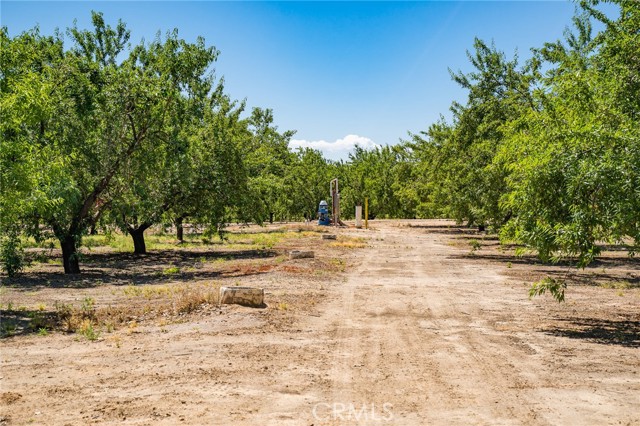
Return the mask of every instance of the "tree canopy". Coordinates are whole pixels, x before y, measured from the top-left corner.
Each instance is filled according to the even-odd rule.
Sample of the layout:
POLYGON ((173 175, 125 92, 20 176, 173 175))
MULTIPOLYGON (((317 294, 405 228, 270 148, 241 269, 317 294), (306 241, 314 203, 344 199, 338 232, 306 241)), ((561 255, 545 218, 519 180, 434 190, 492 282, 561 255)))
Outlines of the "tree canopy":
POLYGON ((212 69, 219 52, 200 38, 191 43, 179 38, 177 30, 131 47, 125 23, 107 24, 100 13, 92 13, 93 29, 69 28, 66 40, 61 33, 43 36, 37 28, 11 38, 6 27, 0 30, 0 238, 4 268, 11 274, 19 271, 21 238, 55 236, 61 244, 65 272, 79 273, 77 250, 84 234, 99 227, 117 227, 133 236, 136 253, 145 253, 144 231, 155 224, 175 223, 179 231, 184 220, 218 233, 229 220, 250 221, 297 220, 314 216, 320 200, 329 198, 329 180, 340 178, 343 217, 352 216, 354 207, 368 199, 372 218, 445 217, 500 233, 502 241, 516 242, 536 251, 544 261, 568 260, 585 267, 599 255, 603 243, 622 243, 632 255, 640 246, 640 8, 636 2, 616 1, 620 15, 611 18, 600 11, 598 0, 581 1, 572 25, 562 39, 533 47, 528 61, 507 55, 492 44, 476 38, 468 55, 472 72, 450 71, 451 78, 467 92, 466 102, 451 102, 452 119, 441 119, 400 144, 368 150, 357 147, 346 161, 327 161, 319 150, 288 148, 295 131, 279 131, 270 108, 256 108, 245 112, 244 103, 231 99, 212 69), (604 28, 594 35, 592 24, 597 21, 604 28))
POLYGON ((167 214, 182 217, 188 216, 216 227, 223 218, 222 212, 236 200, 227 194, 241 193, 247 185, 243 177, 239 138, 248 136, 239 116, 241 109, 224 94, 221 82, 214 86, 212 65, 219 53, 212 47, 207 47, 202 39, 189 43, 179 38, 176 30, 147 44, 143 42, 132 48, 128 45, 129 33, 122 21, 114 28, 105 23, 102 14, 93 12, 93 30, 83 30, 73 27, 67 31, 72 45, 65 50, 63 36, 44 37, 35 29, 11 39, 6 28, 2 30, 2 156, 3 167, 1 201, 3 210, 2 233, 12 239, 21 233, 39 238, 50 232, 60 241, 66 273, 79 273, 77 250, 83 236, 101 219, 107 219, 133 235, 137 252, 144 252, 143 231, 167 214))

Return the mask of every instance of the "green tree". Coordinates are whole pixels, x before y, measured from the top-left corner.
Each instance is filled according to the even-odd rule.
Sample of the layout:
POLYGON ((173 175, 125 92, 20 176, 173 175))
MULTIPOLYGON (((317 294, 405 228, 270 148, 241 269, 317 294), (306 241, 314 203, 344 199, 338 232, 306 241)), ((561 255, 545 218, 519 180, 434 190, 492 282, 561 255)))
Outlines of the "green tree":
POLYGON ((315 218, 320 200, 328 200, 330 195, 330 181, 334 178, 332 165, 325 159, 320 151, 309 148, 300 148, 295 152, 295 156, 286 171, 284 182, 284 191, 287 215, 289 218, 298 219, 305 217, 311 219, 315 218))
POLYGON ((294 157, 288 146, 289 142, 295 131, 287 131, 280 133, 274 123, 273 111, 269 109, 254 108, 248 121, 251 137, 246 140, 242 148, 246 166, 250 195, 246 197, 244 205, 239 214, 239 218, 243 220, 251 220, 261 223, 267 220, 273 222, 275 215, 283 218, 287 215, 288 195, 285 191, 285 178, 287 167, 289 167, 294 157))
POLYGON ((514 211, 514 217, 503 231, 503 238, 520 241, 536 249, 544 260, 554 260, 576 257, 578 266, 586 266, 601 252, 600 241, 623 242, 625 237, 631 237, 635 243, 632 252, 637 250, 640 240, 640 125, 638 119, 639 76, 637 63, 628 58, 640 58, 640 10, 634 5, 622 2, 621 17, 616 21, 608 20, 587 4, 587 14, 575 17, 575 32, 567 32, 564 42, 549 43, 538 51, 540 59, 552 65, 535 96, 543 108, 531 111, 512 124, 507 141, 499 157, 512 171, 509 180, 510 191, 503 204, 514 211), (605 30, 592 39, 590 17, 602 18, 607 25, 605 30))
POLYGON ((533 107, 530 90, 534 77, 526 65, 522 70, 518 66, 517 57, 508 61, 502 52, 476 38, 473 53, 468 52, 468 57, 475 70, 467 74, 451 72, 453 80, 469 92, 466 105, 452 103, 453 123, 435 123, 427 132, 413 136, 413 146, 422 154, 428 153, 428 157, 423 157, 428 163, 428 184, 423 187, 431 191, 425 199, 438 206, 437 211, 460 222, 465 221, 483 227, 487 224, 499 227, 510 218, 511 212, 499 203, 506 190, 507 169, 500 163, 492 161, 504 139, 504 126, 527 110, 533 107))
POLYGON ((357 145, 349 156, 349 161, 337 167, 341 178, 342 208, 347 217, 352 216, 357 205, 363 205, 366 197, 369 201, 369 216, 385 218, 415 217, 415 198, 413 194, 413 183, 410 179, 414 166, 411 162, 412 154, 405 144, 396 146, 382 146, 369 151, 357 145))
POLYGON ((115 60, 129 39, 129 33, 122 22, 114 29, 104 23, 102 15, 94 13, 93 17, 94 32, 71 29, 69 34, 76 44, 69 50, 63 52, 61 36, 50 43, 35 30, 17 37, 13 42, 3 43, 2 49, 10 56, 15 47, 27 45, 32 55, 31 63, 11 63, 2 101, 30 97, 31 101, 14 113, 25 123, 10 134, 5 134, 7 145, 19 146, 22 139, 30 148, 29 156, 41 162, 33 178, 35 183, 26 199, 35 194, 42 202, 29 204, 28 208, 22 211, 21 218, 36 237, 40 232, 40 224, 46 224, 61 244, 65 273, 79 273, 77 247, 83 233, 92 221, 97 201, 120 168, 122 159, 132 154, 144 138, 145 129, 130 127, 129 119, 138 113, 132 102, 125 76, 121 74, 115 60), (55 45, 54 49, 38 50, 44 44, 55 45), (40 65, 34 70, 33 63, 40 65))
POLYGON ((50 206, 55 205, 56 201, 48 199, 40 189, 38 183, 41 172, 48 163, 48 158, 40 154, 44 149, 47 119, 54 107, 54 98, 50 94, 54 85, 51 80, 52 69, 63 58, 62 39, 58 34, 51 37, 43 37, 37 28, 14 38, 9 37, 7 28, 0 29, 0 212, 0 242, 2 267, 11 277, 22 268, 22 250, 20 244, 20 235, 24 232, 37 232, 39 227, 33 225, 29 226, 22 219, 36 211, 43 210, 50 206))
POLYGON ((122 172, 113 186, 108 203, 111 211, 111 219, 124 231, 129 233, 133 240, 135 253, 140 254, 147 252, 143 233, 170 211, 180 211, 177 217, 181 220, 192 211, 188 211, 189 200, 206 197, 208 187, 201 182, 194 182, 194 173, 201 176, 200 180, 206 181, 213 176, 204 176, 203 170, 209 170, 205 164, 195 162, 208 158, 193 151, 200 149, 208 149, 193 137, 211 118, 210 110, 221 101, 227 101, 222 92, 222 84, 213 90, 213 77, 211 66, 219 53, 212 47, 206 47, 203 39, 199 38, 196 43, 188 43, 178 37, 176 29, 163 40, 158 37, 148 45, 138 45, 124 64, 136 69, 150 80, 149 85, 155 84, 158 92, 171 101, 164 107, 154 111, 156 127, 148 136, 149 143, 142 147, 124 162, 122 172))
POLYGON ((170 212, 174 218, 190 218, 193 223, 203 225, 209 234, 221 233, 226 223, 244 206, 249 195, 248 178, 242 150, 246 140, 251 137, 246 120, 241 118, 244 105, 237 105, 226 96, 216 96, 203 116, 203 124, 190 141, 188 154, 190 159, 185 165, 186 172, 182 175, 180 195, 172 205, 170 212))
POLYGON ((439 121, 431 125, 427 131, 423 131, 418 134, 411 134, 411 140, 406 142, 407 148, 411 153, 411 158, 414 164, 412 169, 415 206, 415 213, 417 217, 427 218, 442 217, 449 217, 446 212, 448 208, 442 200, 447 200, 446 187, 442 182, 444 173, 441 169, 446 168, 446 161, 449 157, 445 151, 449 146, 449 140, 452 136, 452 126, 441 117, 439 121))
MULTIPOLYGON (((14 58, 3 64, 3 80, 2 105, 9 107, 11 117, 3 133, 3 153, 28 149, 28 159, 22 165, 12 161, 7 176, 20 176, 21 170, 29 169, 35 172, 29 179, 20 181, 24 191, 16 195, 27 204, 12 209, 29 233, 38 237, 45 230, 50 229, 61 244, 65 273, 80 273, 77 249, 82 237, 95 222, 102 210, 110 206, 108 191, 144 153, 154 152, 153 147, 165 136, 177 104, 188 88, 179 77, 190 72, 192 63, 174 60, 161 64, 167 68, 146 66, 143 47, 125 53, 130 33, 121 21, 113 28, 105 23, 102 14, 93 12, 93 30, 83 30, 73 27, 68 32, 73 45, 65 52, 61 36, 43 38, 36 29, 10 40, 3 31, 2 58, 14 58), (20 57, 31 60, 18 61, 20 57)), ((3 202, 7 202, 13 192, 3 190, 3 202)))

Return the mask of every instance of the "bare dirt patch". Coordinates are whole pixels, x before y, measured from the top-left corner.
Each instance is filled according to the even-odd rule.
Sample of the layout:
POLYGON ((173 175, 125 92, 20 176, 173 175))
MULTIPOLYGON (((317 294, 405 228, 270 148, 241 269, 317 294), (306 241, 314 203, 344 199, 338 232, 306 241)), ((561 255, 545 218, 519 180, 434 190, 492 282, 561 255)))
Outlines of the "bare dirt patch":
POLYGON ((337 241, 320 239, 320 234, 288 239, 257 253, 234 256, 223 249, 151 254, 145 259, 108 255, 92 264, 87 274, 72 281, 50 267, 32 271, 16 286, 2 288, 3 317, 37 311, 41 303, 47 312, 56 300, 80 307, 86 298, 94 299, 96 309, 159 306, 171 299, 166 293, 186 286, 208 288, 223 284, 264 287, 266 309, 201 303, 186 311, 153 310, 128 318, 91 341, 81 334, 60 332, 18 334, 0 340, 0 424, 215 424, 309 425, 362 424, 422 425, 427 424, 636 424, 640 414, 640 376, 638 263, 615 252, 607 253, 601 265, 571 273, 565 305, 545 297, 529 300, 527 290, 532 280, 551 274, 567 274, 564 268, 515 257, 488 237, 443 221, 371 221, 372 230, 339 229, 337 241), (315 250, 315 258, 290 260, 285 254, 292 249, 315 250), (481 246, 473 251, 468 239, 478 240, 481 246))

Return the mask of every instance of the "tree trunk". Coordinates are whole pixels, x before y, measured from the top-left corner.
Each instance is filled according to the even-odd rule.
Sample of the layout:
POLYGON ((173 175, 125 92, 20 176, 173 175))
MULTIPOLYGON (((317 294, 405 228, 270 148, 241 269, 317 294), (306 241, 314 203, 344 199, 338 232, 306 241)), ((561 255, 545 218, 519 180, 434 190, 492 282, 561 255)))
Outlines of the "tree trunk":
POLYGON ((144 232, 152 225, 149 223, 144 223, 136 228, 128 226, 127 229, 133 240, 134 246, 134 254, 146 254, 146 246, 144 238, 144 232))
POLYGON ((60 242, 63 258, 63 263, 65 274, 80 274, 79 262, 78 258, 75 238, 67 236, 63 239, 60 242))
POLYGON ((182 244, 184 241, 184 236, 183 219, 182 217, 178 217, 175 221, 177 238, 182 244))
POLYGON ((138 228, 136 229, 129 229, 129 233, 133 239, 134 247, 134 254, 146 254, 146 246, 144 238, 144 229, 138 228))
POLYGON ((106 209, 106 207, 111 203, 106 203, 99 207, 97 214, 91 219, 90 231, 90 235, 97 235, 97 224, 103 213, 106 209))
POLYGON ((270 212, 269 216, 269 220, 270 224, 273 224, 274 218, 274 213, 272 212, 270 212))

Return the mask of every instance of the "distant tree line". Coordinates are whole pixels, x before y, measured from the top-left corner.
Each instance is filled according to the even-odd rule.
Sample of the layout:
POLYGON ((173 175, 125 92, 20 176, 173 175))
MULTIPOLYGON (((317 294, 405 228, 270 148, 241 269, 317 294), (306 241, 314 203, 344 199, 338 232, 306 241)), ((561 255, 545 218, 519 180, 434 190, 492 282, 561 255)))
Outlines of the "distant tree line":
POLYGON ((245 104, 230 98, 212 70, 219 52, 200 39, 191 44, 179 38, 176 30, 131 47, 129 32, 122 22, 111 28, 100 13, 92 13, 93 29, 69 28, 67 46, 62 34, 42 35, 37 28, 12 38, 5 27, 0 30, 0 259, 10 276, 22 266, 21 242, 26 236, 42 239, 54 236, 61 245, 65 273, 79 273, 78 249, 87 233, 116 228, 132 236, 136 253, 145 253, 144 232, 154 225, 173 224, 181 239, 183 223, 196 224, 208 234, 219 233, 228 221, 263 222, 314 217, 319 201, 328 197, 330 179, 340 179, 342 209, 347 218, 367 197, 372 218, 420 218, 445 217, 498 232, 504 241, 513 241, 536 250, 543 260, 576 259, 578 266, 586 266, 600 253, 600 242, 629 242, 631 254, 640 247, 640 7, 637 2, 618 0, 620 15, 613 20, 599 11, 595 0, 581 2, 572 29, 567 30, 563 39, 532 50, 532 58, 520 65, 517 57, 509 59, 493 45, 476 38, 469 58, 474 70, 468 74, 450 71, 454 81, 467 91, 467 102, 451 104, 452 120, 442 119, 400 144, 367 150, 357 147, 347 161, 328 161, 318 150, 288 148, 293 131, 278 131, 271 110, 256 108, 245 114, 245 104), (593 21, 600 21, 605 29, 592 35, 593 21))

